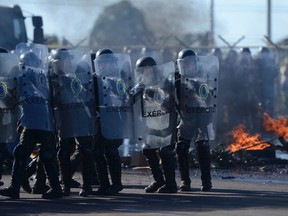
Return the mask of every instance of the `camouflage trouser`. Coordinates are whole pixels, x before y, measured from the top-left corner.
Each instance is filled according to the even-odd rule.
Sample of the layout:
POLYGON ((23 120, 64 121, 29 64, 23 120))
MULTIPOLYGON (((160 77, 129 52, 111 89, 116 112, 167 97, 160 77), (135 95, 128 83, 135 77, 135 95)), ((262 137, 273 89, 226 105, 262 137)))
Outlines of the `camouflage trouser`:
POLYGON ((20 189, 21 178, 27 175, 25 171, 26 163, 27 159, 35 148, 36 144, 40 144, 39 147, 40 148, 39 155, 40 159, 42 162, 51 187, 54 191, 61 191, 59 180, 59 174, 56 157, 56 150, 55 137, 54 133, 48 131, 27 129, 25 127, 21 134, 19 143, 14 150, 14 160, 12 170, 12 179, 11 186, 19 191, 20 189))

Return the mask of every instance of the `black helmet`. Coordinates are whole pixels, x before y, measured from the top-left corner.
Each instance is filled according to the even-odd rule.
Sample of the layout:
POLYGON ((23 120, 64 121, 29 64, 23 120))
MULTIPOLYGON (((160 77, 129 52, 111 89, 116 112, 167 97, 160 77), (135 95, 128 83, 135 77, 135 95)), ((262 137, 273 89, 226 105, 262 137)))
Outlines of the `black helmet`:
POLYGON ((105 48, 103 49, 101 49, 96 52, 95 58, 98 59, 100 58, 98 57, 104 54, 113 54, 113 51, 111 49, 105 48))
POLYGON ((57 49, 52 51, 51 54, 51 59, 54 60, 63 60, 72 59, 72 55, 70 53, 68 49, 64 48, 59 48, 57 49))
POLYGON ((244 47, 241 51, 241 53, 246 54, 244 53, 248 54, 251 54, 251 52, 249 48, 248 47, 244 47))
POLYGON ((185 49, 181 50, 178 54, 178 59, 182 59, 188 56, 196 56, 196 53, 191 49, 185 49))
POLYGON ((260 49, 260 53, 270 53, 269 49, 266 47, 261 47, 260 49))
POLYGON ((21 65, 33 67, 40 67, 41 63, 41 61, 37 56, 36 54, 32 52, 27 52, 29 53, 24 53, 20 55, 19 61, 21 65))
POLYGON ((212 49, 212 54, 217 57, 220 58, 222 58, 222 50, 219 48, 216 48, 212 49))
POLYGON ((2 47, 0 47, 0 53, 8 53, 8 50, 2 47))
POLYGON ((102 61, 103 60, 105 62, 109 62, 115 64, 117 60, 117 59, 113 54, 112 56, 113 52, 111 49, 105 48, 103 49, 101 49, 96 52, 95 59, 98 60, 102 61), (106 55, 106 54, 110 54, 111 55, 106 55))
POLYGON ((155 60, 151 57, 142 57, 138 59, 136 63, 136 68, 138 68, 150 66, 155 66, 157 65, 155 60))

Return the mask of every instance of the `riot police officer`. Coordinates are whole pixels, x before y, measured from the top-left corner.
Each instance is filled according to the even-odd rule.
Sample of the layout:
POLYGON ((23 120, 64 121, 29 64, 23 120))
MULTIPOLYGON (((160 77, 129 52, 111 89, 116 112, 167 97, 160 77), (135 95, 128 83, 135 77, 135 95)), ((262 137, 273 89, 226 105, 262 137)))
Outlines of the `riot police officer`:
POLYGON ((64 185, 63 192, 64 197, 70 195, 72 172, 71 156, 77 144, 81 155, 82 168, 81 169, 83 181, 83 185, 79 195, 85 197, 92 194, 92 179, 91 172, 93 168, 93 154, 92 147, 93 137, 95 133, 95 129, 94 125, 95 117, 94 113, 95 105, 93 97, 92 66, 91 58, 88 50, 84 49, 74 49, 69 50, 65 48, 60 48, 52 52, 51 59, 51 70, 50 75, 52 80, 53 98, 53 104, 55 111, 56 126, 59 140, 59 145, 58 156, 61 174, 64 185))
MULTIPOLYGON (((102 135, 108 131, 103 131, 105 127, 104 124, 106 125, 105 121, 108 121, 108 118, 101 114, 100 99, 103 95, 103 84, 102 80, 106 80, 107 77, 101 73, 109 73, 113 74, 114 70, 118 70, 116 63, 116 58, 112 50, 105 48, 97 51, 95 57, 95 68, 96 72, 95 79, 95 89, 97 92, 95 93, 96 99, 98 106, 98 111, 100 114, 100 119, 98 119, 99 128, 95 137, 94 150, 94 156, 96 168, 99 180, 100 187, 92 194, 99 195, 114 195, 123 190, 122 180, 121 179, 122 171, 121 158, 119 152, 119 148, 123 141, 123 139, 117 138, 108 138, 102 135), (110 174, 111 180, 111 184, 109 179, 108 168, 110 174)), ((109 125, 110 125, 109 132, 114 133, 116 128, 120 126, 116 122, 117 120, 112 117, 109 125)))
POLYGON ((18 63, 17 60, 16 55, 9 54, 5 48, 0 47, 0 78, 1 76, 0 89, 1 95, 0 99, 1 103, 0 108, 0 132, 1 130, 0 139, 0 186, 4 185, 4 182, 1 181, 2 177, 2 171, 4 160, 13 161, 13 155, 9 153, 8 146, 12 143, 17 140, 16 132, 17 113, 14 107, 17 102, 14 97, 16 92, 14 90, 14 95, 11 90, 16 87, 16 83, 13 80, 13 76, 11 76, 13 68, 16 68, 18 63), (10 90, 10 94, 8 93, 10 90))
POLYGON ((14 150, 14 159, 12 171, 11 185, 7 188, 0 190, 0 195, 10 197, 14 199, 19 198, 19 194, 21 178, 25 173, 25 167, 27 159, 35 148, 36 144, 40 144, 39 146, 40 150, 39 155, 44 165, 45 171, 48 177, 51 189, 42 195, 42 198, 48 199, 61 198, 62 196, 62 190, 60 186, 56 161, 56 150, 54 128, 52 108, 50 95, 47 64, 44 62, 48 55, 48 49, 46 46, 38 44, 21 44, 23 43, 17 45, 16 52, 20 57, 20 67, 21 75, 19 79, 19 102, 21 110, 21 124, 23 128, 20 137, 20 141, 14 150))
POLYGON ((177 140, 176 149, 177 157, 181 180, 181 184, 179 188, 180 191, 191 191, 191 180, 189 174, 189 151, 191 140, 194 138, 195 145, 196 147, 201 174, 202 185, 201 190, 204 191, 210 191, 212 187, 210 169, 211 169, 209 140, 209 136, 207 127, 210 123, 210 107, 207 107, 206 102, 211 96, 210 95, 208 87, 203 79, 205 72, 200 66, 199 58, 193 50, 189 49, 183 49, 178 54, 177 64, 180 73, 176 73, 176 79, 177 105, 180 118, 180 122, 177 127, 177 140))
POLYGON ((257 85, 254 85, 258 87, 258 91, 256 92, 256 96, 258 100, 257 102, 261 105, 263 112, 267 112, 271 117, 274 117, 275 113, 275 108, 276 88, 278 76, 278 71, 275 60, 270 50, 266 47, 262 47, 260 50, 259 54, 255 57, 256 74, 253 81, 257 85))
POLYGON ((152 193, 156 192, 161 193, 176 193, 178 189, 175 178, 175 152, 174 154, 175 142, 176 112, 175 108, 174 87, 174 72, 174 66, 173 62, 167 63, 167 71, 161 71, 152 57, 145 57, 139 58, 136 63, 136 77, 139 76, 139 81, 134 89, 136 96, 140 91, 140 115, 141 123, 135 123, 136 130, 139 130, 142 136, 137 139, 143 143, 143 153, 148 163, 154 179, 152 183, 144 189, 146 193, 152 193), (162 168, 160 167, 160 158, 162 162, 162 168), (173 77, 169 76, 172 70, 173 77), (162 128, 164 124, 167 128, 162 128), (158 127, 160 122, 161 126, 158 127))

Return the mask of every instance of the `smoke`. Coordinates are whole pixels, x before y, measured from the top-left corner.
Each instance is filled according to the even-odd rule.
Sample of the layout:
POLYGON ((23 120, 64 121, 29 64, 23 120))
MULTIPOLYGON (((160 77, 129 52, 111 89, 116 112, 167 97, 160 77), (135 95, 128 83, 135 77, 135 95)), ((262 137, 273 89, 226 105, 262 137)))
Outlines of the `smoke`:
MULTIPOLYGON (((148 25, 157 38, 164 38, 170 36, 180 37, 187 33, 191 33, 207 31, 209 26, 208 19, 208 11, 207 6, 197 0, 177 0, 179 1, 169 0, 155 1, 151 0, 135 1, 129 0, 133 5, 144 12, 146 19, 148 25)), ((49 15, 45 21, 46 15, 43 20, 48 29, 53 27, 55 32, 60 38, 64 37, 73 43, 77 43, 83 39, 88 38, 94 23, 98 16, 104 9, 106 7, 112 4, 120 2, 122 0, 111 0, 103 2, 90 0, 76 1, 78 0, 64 0, 60 1, 52 0, 47 0, 49 15)))
MULTIPOLYGON (((60 40, 64 37, 69 41, 75 44, 79 43, 83 39, 88 38, 92 30, 93 26, 99 15, 104 9, 106 7, 121 1, 122 0, 108 0, 104 1, 82 0, 37 0, 19 1, 11 1, 11 4, 17 3, 25 10, 30 12, 35 15, 39 15, 43 17, 43 26, 44 34, 49 35, 57 35, 60 40)), ((207 31, 209 24, 207 20, 208 14, 208 7, 199 0, 158 0, 160 1, 146 0, 139 1, 129 0, 133 5, 144 12, 147 24, 157 37, 174 36, 178 37, 186 33, 192 33, 204 31, 207 31)))
POLYGON ((176 1, 172 0, 158 1, 148 0, 144 0, 140 2, 131 1, 134 5, 144 12, 146 19, 148 25, 157 37, 172 36, 180 37, 188 33, 196 33, 210 30, 209 29, 208 12, 208 6, 196 0, 180 0, 176 1))
POLYGON ((64 0, 60 1, 52 0, 47 0, 46 9, 47 13, 43 14, 44 31, 49 29, 53 29, 53 32, 50 33, 58 36, 61 41, 64 38, 73 43, 76 44, 82 41, 88 40, 89 34, 92 28, 93 23, 96 19, 99 13, 104 7, 103 3, 96 3, 91 0, 84 0, 80 1, 74 0, 64 0))

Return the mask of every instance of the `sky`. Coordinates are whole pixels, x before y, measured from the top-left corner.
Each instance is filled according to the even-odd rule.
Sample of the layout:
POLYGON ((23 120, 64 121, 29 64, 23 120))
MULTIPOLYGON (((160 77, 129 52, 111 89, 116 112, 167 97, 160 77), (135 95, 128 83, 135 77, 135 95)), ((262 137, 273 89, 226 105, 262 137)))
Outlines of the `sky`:
MULTIPOLYGON (((36 15, 41 15, 43 18, 45 34, 55 34, 60 38, 64 37, 75 44, 82 40, 86 39, 90 32, 97 17, 104 7, 111 4, 120 1, 118 0, 29 0, 0 0, 0 5, 10 5, 17 4, 22 7, 25 16, 36 15)), ((217 45, 222 46, 227 45, 218 37, 220 36, 226 40, 231 45, 238 41, 242 36, 246 37, 236 45, 242 46, 263 46, 266 42, 264 36, 267 35, 267 0, 214 0, 214 37, 217 45)), ((272 14, 271 27, 271 38, 273 42, 277 42, 282 39, 288 36, 288 31, 286 23, 288 19, 288 0, 271 0, 271 10, 272 14)), ((201 23, 202 29, 210 29, 209 16, 210 4, 212 0, 182 0, 187 4, 193 4, 197 1, 201 6, 198 10, 206 15, 201 23)), ((27 19, 28 36, 32 39, 32 30, 31 19, 27 19)), ((131 0, 132 3, 139 7, 144 0, 131 0)), ((163 1, 163 5, 175 2, 175 0, 159 0, 156 2, 163 1)), ((187 30, 194 28, 187 23, 187 30)))

